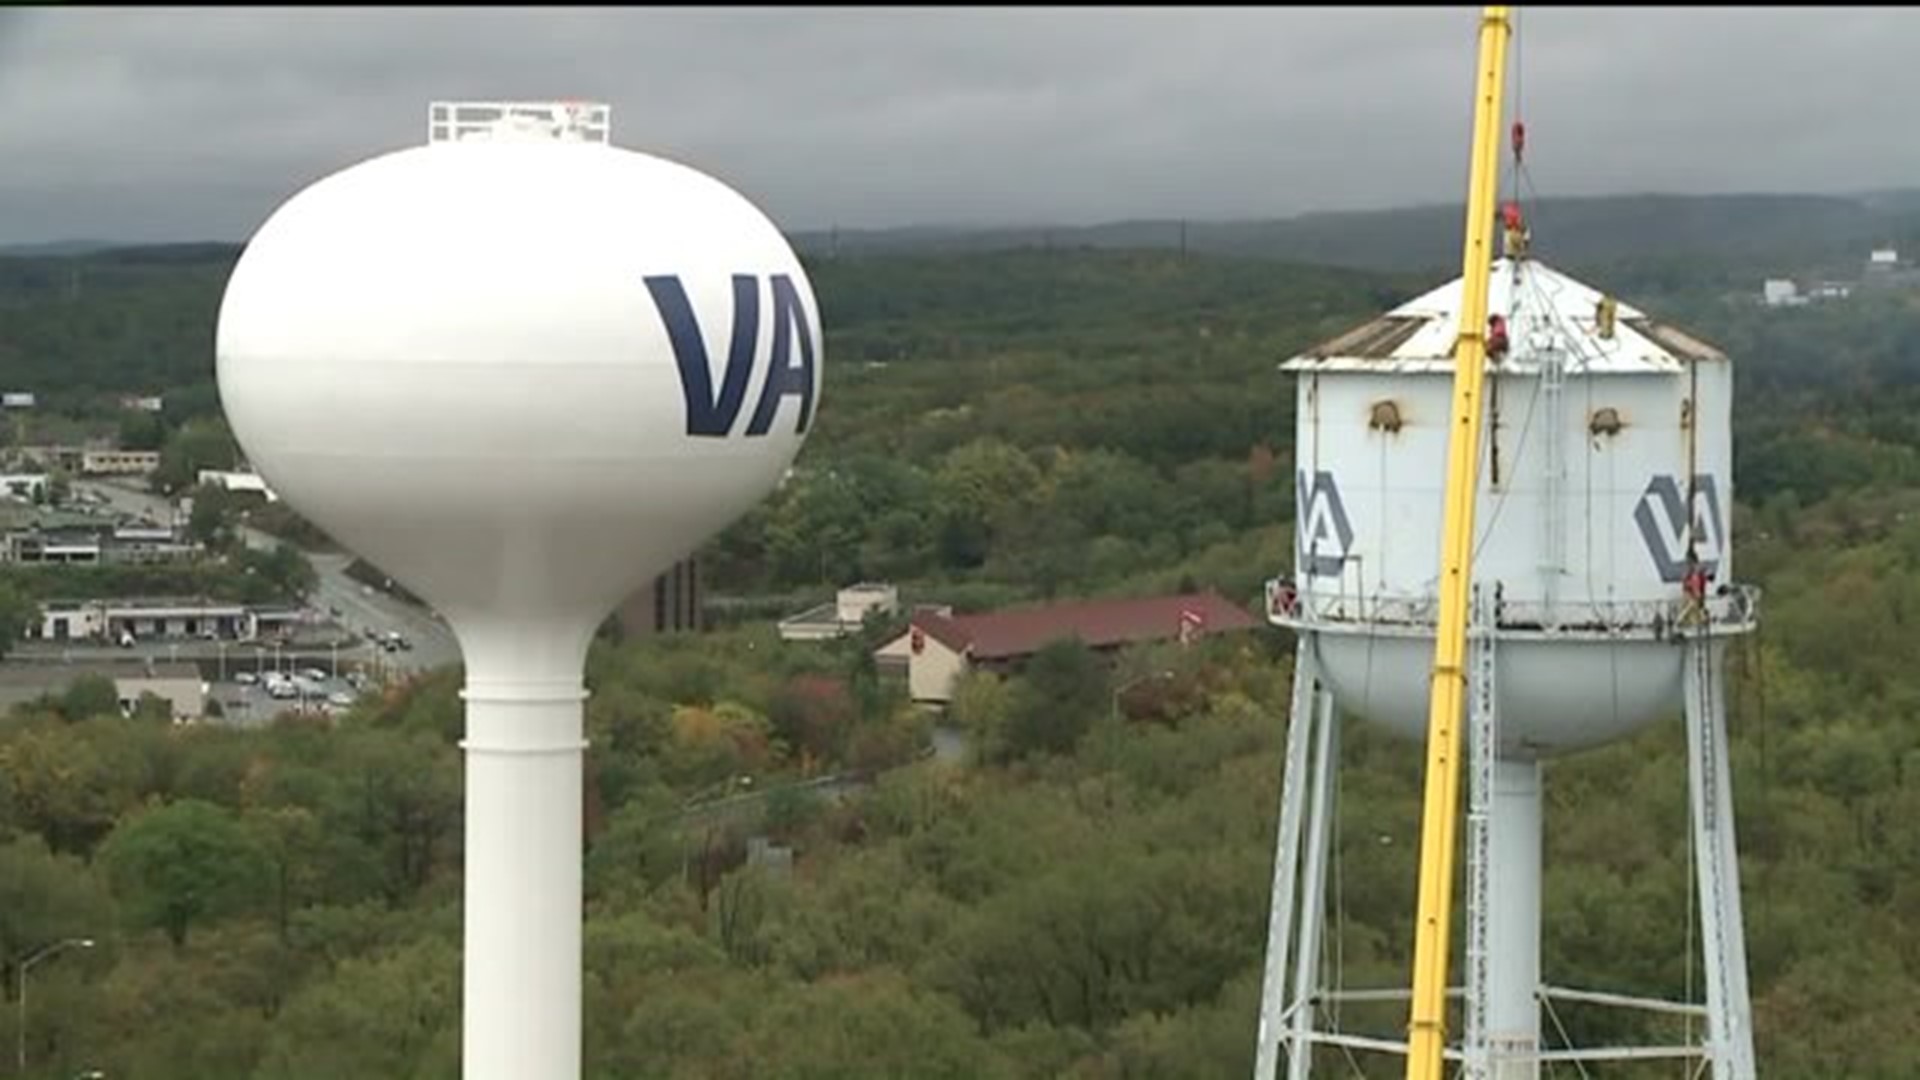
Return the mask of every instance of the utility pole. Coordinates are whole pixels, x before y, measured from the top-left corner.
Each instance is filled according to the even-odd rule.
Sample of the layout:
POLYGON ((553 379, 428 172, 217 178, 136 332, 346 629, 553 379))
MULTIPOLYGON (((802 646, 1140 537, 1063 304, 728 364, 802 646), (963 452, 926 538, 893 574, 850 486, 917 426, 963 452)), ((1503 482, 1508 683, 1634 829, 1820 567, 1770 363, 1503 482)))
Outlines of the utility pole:
POLYGON ((30 955, 19 963, 17 989, 17 1063, 18 1075, 26 1077, 28 1064, 27 1049, 27 977, 32 967, 39 962, 48 959, 69 948, 93 948, 96 942, 90 938, 69 938, 51 944, 30 955))

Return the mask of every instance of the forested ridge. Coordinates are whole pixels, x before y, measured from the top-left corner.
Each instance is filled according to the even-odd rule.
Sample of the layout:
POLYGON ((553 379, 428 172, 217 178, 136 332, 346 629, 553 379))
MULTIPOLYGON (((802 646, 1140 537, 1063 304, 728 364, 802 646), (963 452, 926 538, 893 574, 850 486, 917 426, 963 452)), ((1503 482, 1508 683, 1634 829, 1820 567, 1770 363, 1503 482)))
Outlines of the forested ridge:
MULTIPOLYGON (((1113 673, 1072 645, 1046 650, 1020 678, 969 678, 954 709, 972 758, 920 760, 928 726, 874 671, 868 650, 889 628, 830 645, 781 644, 767 622, 860 577, 898 581, 909 598, 984 607, 1033 598, 1210 586, 1241 602, 1286 563, 1291 519, 1292 383, 1274 369, 1289 354, 1436 283, 1434 279, 1174 251, 1026 251, 811 259, 828 340, 819 418, 792 481, 708 548, 709 578, 740 622, 705 636, 597 643, 590 663, 585 1066, 592 1077, 1216 1077, 1250 1072, 1291 649, 1277 632, 1127 656, 1113 673), (749 836, 793 847, 790 877, 745 864, 749 836), (836 772, 878 778, 836 804, 795 783, 836 772), (703 810, 746 774, 765 795, 703 810)), ((141 1077, 457 1076, 460 855, 458 671, 392 690, 329 728, 293 721, 251 733, 120 720, 90 683, 0 721, 0 956, 10 960, 68 935, 99 939, 33 970, 30 1075, 141 1077)), ((1910 1078, 1920 967, 1920 683, 1910 645, 1919 607, 1920 307, 1900 292, 1778 312, 1726 299, 1717 268, 1645 257, 1573 270, 1725 348, 1736 363, 1736 571, 1767 590, 1762 633, 1732 650, 1730 690, 1747 930, 1763 1076, 1910 1078)), ((1699 973, 1690 966, 1684 742, 1678 721, 1548 768, 1546 971, 1554 984, 1698 999, 1699 973)), ((212 412, 211 326, 230 251, 0 261, 0 362, 8 381, 52 380, 42 399, 117 424, 92 393, 167 392, 163 442, 212 412)), ((1398 986, 1410 952, 1420 750, 1353 724, 1345 736, 1333 957, 1347 986, 1398 986)), ((1558 1017, 1577 1038, 1679 1036, 1591 1008, 1558 1017)), ((1404 1018, 1356 1010, 1348 1021, 1392 1036, 1404 1018)), ((1645 1065, 1595 1075, 1668 1076, 1645 1065)))

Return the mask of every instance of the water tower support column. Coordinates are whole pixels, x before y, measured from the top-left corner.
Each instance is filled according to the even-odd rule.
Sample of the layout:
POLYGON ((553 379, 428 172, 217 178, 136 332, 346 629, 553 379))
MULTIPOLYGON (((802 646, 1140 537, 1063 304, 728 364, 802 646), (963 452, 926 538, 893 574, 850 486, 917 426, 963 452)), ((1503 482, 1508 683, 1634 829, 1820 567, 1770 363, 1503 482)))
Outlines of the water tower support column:
POLYGON ((1716 641, 1704 627, 1687 642, 1685 702, 1692 824, 1695 842, 1708 1020, 1706 1043, 1714 1080, 1755 1080, 1755 1065, 1734 824, 1723 688, 1724 641, 1716 641))
POLYGON ((584 641, 577 657, 539 659, 538 650, 488 649, 475 633, 461 636, 469 675, 461 695, 466 705, 464 958, 462 1074, 465 1080, 523 1080, 529 1076, 569 1080, 581 1075, 581 967, 584 699, 581 677, 584 641))
POLYGON ((1538 1075, 1539 1014, 1542 863, 1542 806, 1541 767, 1537 761, 1494 760, 1492 772, 1492 809, 1489 833, 1489 886, 1486 904, 1489 973, 1485 1011, 1491 1080, 1534 1080, 1538 1075))

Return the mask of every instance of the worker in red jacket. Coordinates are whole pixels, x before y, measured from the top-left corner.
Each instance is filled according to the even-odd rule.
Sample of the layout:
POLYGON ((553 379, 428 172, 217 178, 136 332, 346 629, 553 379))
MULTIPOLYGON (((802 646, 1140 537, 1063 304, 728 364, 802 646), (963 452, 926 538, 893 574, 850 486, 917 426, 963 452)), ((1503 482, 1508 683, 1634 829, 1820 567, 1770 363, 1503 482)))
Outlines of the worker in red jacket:
POLYGON ((1706 614, 1704 602, 1712 575, 1698 559, 1694 551, 1690 549, 1688 555, 1688 568, 1682 583, 1685 600, 1681 621, 1687 623, 1704 621, 1706 614))

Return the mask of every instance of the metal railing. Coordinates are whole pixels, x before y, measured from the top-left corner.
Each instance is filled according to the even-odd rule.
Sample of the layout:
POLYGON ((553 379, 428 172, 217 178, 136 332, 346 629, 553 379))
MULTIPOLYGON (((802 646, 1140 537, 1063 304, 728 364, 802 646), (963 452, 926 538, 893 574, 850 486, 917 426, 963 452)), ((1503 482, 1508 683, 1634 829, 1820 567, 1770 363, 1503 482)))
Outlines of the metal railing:
MULTIPOLYGON (((1499 631, 1528 635, 1683 637, 1703 625, 1717 633, 1739 633, 1751 630, 1756 623, 1761 592, 1757 585, 1723 585, 1698 602, 1682 596, 1666 599, 1632 600, 1564 599, 1552 602, 1501 599, 1495 605, 1495 626, 1499 631)), ((1387 632, 1431 633, 1437 616, 1438 601, 1436 593, 1328 592, 1298 588, 1279 578, 1266 581, 1265 596, 1268 622, 1297 630, 1378 630, 1387 632)))
POLYGON ((491 138, 503 134, 535 134, 558 140, 610 144, 610 106, 605 103, 577 101, 521 101, 499 102, 463 101, 459 102, 432 102, 429 107, 429 143, 454 142, 480 138, 491 138))

